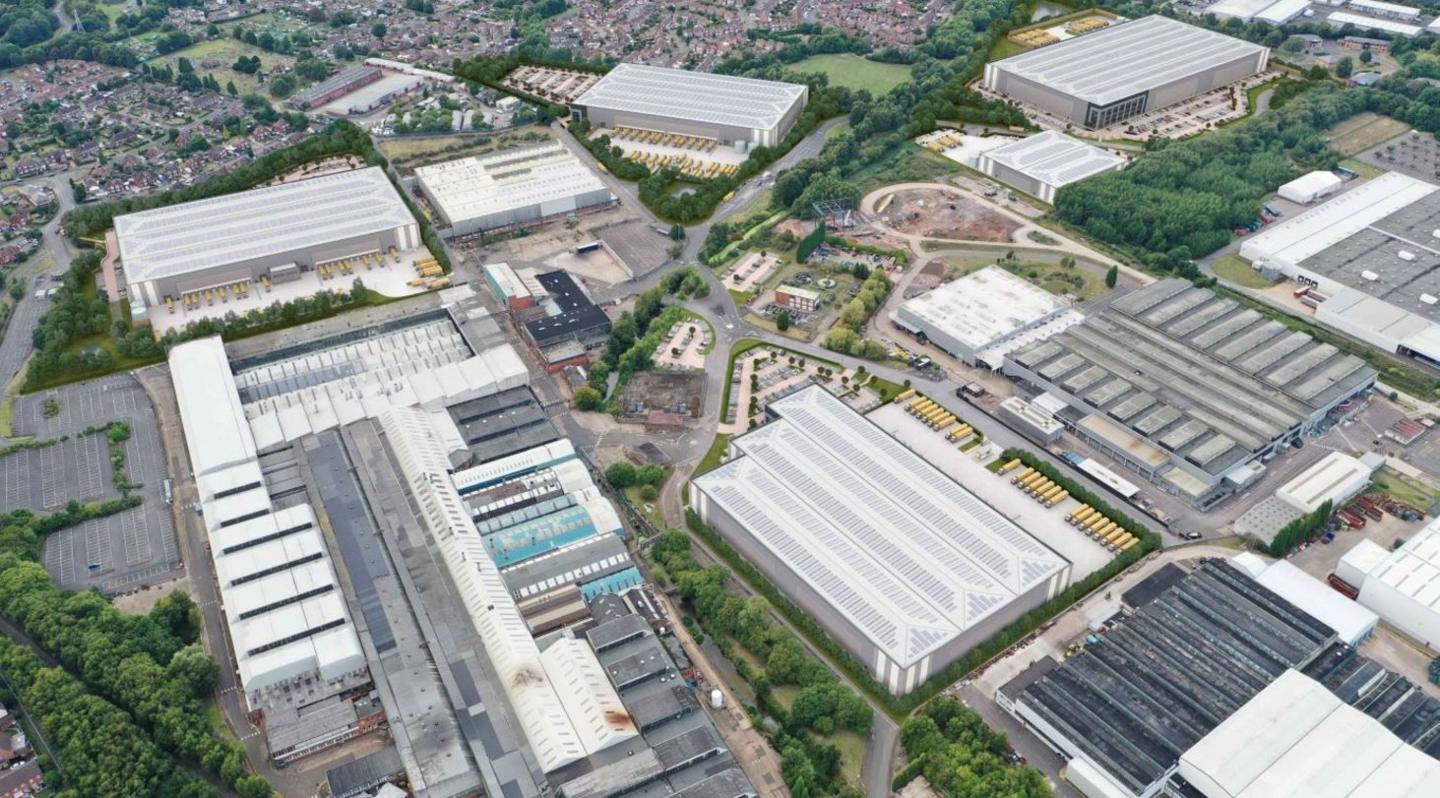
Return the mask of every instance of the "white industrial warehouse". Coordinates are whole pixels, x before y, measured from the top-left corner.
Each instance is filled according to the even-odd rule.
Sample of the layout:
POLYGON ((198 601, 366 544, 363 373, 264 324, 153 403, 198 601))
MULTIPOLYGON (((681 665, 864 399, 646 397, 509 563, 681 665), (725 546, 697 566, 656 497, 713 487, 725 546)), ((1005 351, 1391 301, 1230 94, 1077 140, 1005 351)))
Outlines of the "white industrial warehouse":
POLYGON ((1309 289, 1317 321, 1382 350, 1440 363, 1440 187, 1394 171, 1351 189, 1330 200, 1242 242, 1239 255, 1264 271, 1277 273, 1309 289))
POLYGON ((905 302, 891 314, 892 322, 915 335, 923 335, 932 343, 969 365, 985 364, 991 368, 1000 368, 1008 352, 1061 331, 1082 321, 1083 317, 1057 296, 998 266, 988 266, 905 302))
POLYGON ((1358 552, 1347 554, 1335 571, 1337 576, 1359 589, 1359 603, 1378 614, 1380 618, 1433 651, 1440 653, 1440 518, 1431 522, 1394 551, 1388 552, 1373 544, 1357 546, 1358 552))
POLYGON ((906 694, 974 646, 1067 587, 1073 571, 1068 561, 820 386, 812 386, 768 405, 776 420, 731 441, 735 458, 692 482, 691 507, 818 622, 895 694, 906 694))
POLYGON ((1374 718, 1340 700, 1323 685, 1294 669, 1288 670, 1190 748, 1180 758, 1177 773, 1205 798, 1425 798, 1435 795, 1440 779, 1440 762, 1404 742, 1374 718))
POLYGON ((555 218, 586 209, 613 203, 616 199, 603 181, 559 141, 534 146, 507 150, 487 155, 469 157, 417 168, 415 174, 423 194, 453 235, 465 235, 555 218))
POLYGON ((1119 170, 1127 164, 1126 159, 1109 151, 1055 131, 1046 131, 979 154, 979 170, 1045 202, 1053 203, 1057 192, 1062 187, 1089 177, 1119 170))
POLYGON ((1155 14, 1109 27, 985 65, 984 88, 1033 105, 1087 128, 1105 128, 1142 113, 1157 110, 1257 74, 1268 66, 1268 48, 1155 14))
POLYGON ((259 290, 249 286, 263 278, 275 284, 291 281, 321 265, 379 253, 414 250, 422 247, 418 224, 382 168, 372 167, 318 176, 272 186, 119 216, 115 220, 120 259, 133 309, 138 313, 198 292, 236 288, 251 294, 259 290))
POLYGON ((774 146, 780 143, 796 122, 808 101, 808 89, 805 85, 636 64, 619 64, 571 104, 573 112, 596 128, 629 128, 703 137, 742 148, 750 146, 774 146))
POLYGON ((1309 6, 1311 0, 1221 0, 1205 9, 1205 13, 1212 14, 1221 19, 1237 19, 1243 22, 1258 21, 1278 25, 1291 21, 1302 14, 1309 6))
POLYGON ((1278 187, 1277 193, 1281 198, 1302 204, 1309 204, 1338 191, 1343 185, 1343 180, 1331 170, 1315 170, 1278 187))
POLYGON ((331 687, 366 671, 366 661, 311 508, 308 503, 275 510, 261 474, 255 442, 245 418, 221 339, 214 336, 178 345, 171 350, 169 363, 225 615, 248 708, 260 711, 271 692, 288 692, 308 681, 331 687))
POLYGON ((1342 595, 1331 587, 1285 560, 1270 562, 1251 552, 1245 552, 1231 558, 1231 563, 1246 572, 1258 583, 1335 631, 1337 638, 1346 645, 1358 646, 1374 633, 1379 619, 1376 613, 1342 595))
POLYGON ((449 318, 442 315, 434 320, 352 340, 345 340, 292 357, 243 364, 233 378, 243 398, 243 418, 247 418, 258 446, 262 449, 366 418, 376 418, 389 407, 417 405, 432 413, 457 403, 494 394, 526 384, 529 378, 526 366, 512 345, 504 344, 473 352, 449 318))
POLYGON ((428 414, 416 408, 392 408, 380 417, 381 425, 413 493, 432 542, 460 592, 460 596, 483 643, 483 652, 496 672, 542 770, 548 773, 637 736, 639 732, 589 645, 554 644, 542 653, 449 473, 448 446, 437 434, 428 414))
POLYGON ((1300 513, 1314 512, 1327 502, 1337 509, 1345 502, 1357 495, 1368 485, 1373 473, 1371 466, 1350 455, 1336 451, 1328 454, 1276 490, 1276 497, 1300 513))

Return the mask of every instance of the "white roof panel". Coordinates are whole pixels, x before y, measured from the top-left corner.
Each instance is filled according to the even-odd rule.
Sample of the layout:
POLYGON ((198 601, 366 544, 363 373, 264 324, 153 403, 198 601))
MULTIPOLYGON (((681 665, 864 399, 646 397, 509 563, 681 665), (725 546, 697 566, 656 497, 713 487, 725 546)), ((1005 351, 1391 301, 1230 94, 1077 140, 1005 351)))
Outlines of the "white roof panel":
POLYGON ((1094 175, 1114 170, 1127 163, 1125 158, 1098 147, 1055 131, 1046 131, 986 152, 982 156, 1020 172, 1044 184, 1059 188, 1094 175))
POLYGON ((572 105, 672 118, 703 123, 761 130, 776 127, 787 112, 808 93, 805 85, 627 63, 618 65, 576 100, 572 105))
POLYGON ((991 66, 1098 105, 1108 104, 1198 74, 1249 55, 1258 55, 1264 47, 1161 16, 1152 15, 1106 28, 996 62, 991 66))
POLYGON ((1402 741, 1377 720, 1339 700, 1322 685, 1296 670, 1288 670, 1183 754, 1177 772, 1208 798, 1405 798, 1432 794, 1440 775, 1440 764, 1402 741))
POLYGON ((219 336, 178 344, 169 353, 170 370, 183 426, 192 433, 185 436, 193 473, 200 475, 252 459, 256 456, 255 443, 241 407, 223 344, 219 336), (204 429, 203 436, 194 433, 204 429))
POLYGON ((937 330, 973 350, 977 350, 1065 312, 1069 306, 1050 292, 997 266, 988 266, 905 302, 897 312, 907 323, 924 325, 932 338, 937 330))
MULTIPOLYGON (((446 218, 454 224, 552 201, 607 190, 607 185, 559 141, 536 146, 507 150, 492 154, 459 159, 417 168, 415 174, 446 218)), ((524 295, 517 290, 511 295, 524 295)))
POLYGON ((383 170, 371 167, 342 172, 120 216, 114 221, 127 280, 132 283, 189 273, 323 245, 416 223, 383 170))
POLYGON ((1334 630, 1342 641, 1350 645, 1357 645, 1373 631, 1379 620, 1375 613, 1346 597, 1287 561, 1279 560, 1269 565, 1257 579, 1259 583, 1292 603, 1334 630))
POLYGON ((694 481, 694 486, 734 518, 894 661, 906 667, 1001 609, 1036 585, 1069 570, 1063 558, 819 386, 813 386, 769 405, 781 418, 732 441, 744 455, 694 481))

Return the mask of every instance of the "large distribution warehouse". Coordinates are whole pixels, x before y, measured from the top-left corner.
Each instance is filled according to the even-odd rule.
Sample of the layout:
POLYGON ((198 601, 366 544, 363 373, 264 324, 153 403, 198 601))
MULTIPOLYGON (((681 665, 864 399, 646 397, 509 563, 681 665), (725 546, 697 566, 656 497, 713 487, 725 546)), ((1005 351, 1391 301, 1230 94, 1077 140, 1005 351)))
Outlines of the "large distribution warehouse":
POLYGON ((1008 354, 1004 373, 1059 398, 1068 406, 1057 417, 1076 433, 1163 488, 1205 509, 1244 487, 1263 471, 1261 460, 1308 433, 1335 408, 1372 387, 1378 374, 1361 360, 1180 278, 1153 283, 1112 302, 1107 309, 1058 334, 1008 354))
POLYGON ((1244 241, 1239 254, 1259 268, 1280 273, 1310 290, 1317 321, 1383 350, 1440 364, 1440 187, 1394 171, 1353 188, 1315 208, 1244 241))
POLYGON ((421 247, 419 226, 382 168, 372 167, 319 176, 278 185, 119 216, 114 220, 121 261, 132 304, 138 300, 151 308, 189 293, 231 286, 244 286, 263 277, 279 284, 321 265, 391 250, 412 250, 421 247))
POLYGON ((1104 128, 1143 113, 1162 108, 1264 71, 1268 62, 1270 49, 1158 15, 1119 24, 992 63, 985 66, 984 87, 1032 105, 1088 128, 1104 128))
POLYGON ((615 198, 603 181, 558 141, 536 146, 507 150, 487 155, 470 157, 417 168, 415 174, 423 194, 453 235, 464 235, 545 220, 614 202, 615 198))
POLYGON ((792 128, 808 101, 808 87, 804 85, 635 64, 620 64, 571 104, 576 115, 589 121, 593 127, 623 127, 710 138, 724 144, 776 146, 792 128))
POLYGON ((818 385, 769 404, 775 420, 731 442, 739 456, 692 482, 691 504, 695 511, 802 607, 895 694, 906 694, 968 650, 1067 587, 1073 568, 1064 558, 818 385))

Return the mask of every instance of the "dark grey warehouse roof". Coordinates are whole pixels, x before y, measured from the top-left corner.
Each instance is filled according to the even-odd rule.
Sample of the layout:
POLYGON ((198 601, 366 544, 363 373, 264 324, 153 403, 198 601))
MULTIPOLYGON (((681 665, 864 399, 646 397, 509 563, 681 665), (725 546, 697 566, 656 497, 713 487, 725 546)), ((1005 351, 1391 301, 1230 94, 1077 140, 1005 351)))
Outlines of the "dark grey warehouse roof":
POLYGON ((1066 737, 1091 760, 1137 793, 1161 777, 1187 749, 1289 668, 1304 668, 1334 641, 1336 633, 1223 560, 1210 560, 1131 616, 1118 622, 1112 631, 1023 690, 1018 699, 1066 737))
POLYGON ((1264 47, 1161 16, 1154 15, 1118 24, 996 62, 991 66, 1100 106, 1124 99, 1175 81, 1194 76, 1249 55, 1258 55, 1264 47))
POLYGON ((1372 382, 1377 373, 1360 359, 1251 310, 1180 278, 1159 281, 1113 301, 1108 309, 1047 340, 1024 347, 1012 355, 1009 362, 1082 399, 1090 408, 1131 429, 1211 474, 1219 475, 1299 426, 1314 413, 1372 382))
POLYGON ((570 275, 562 271, 553 271, 537 275, 537 279, 546 290, 557 311, 555 314, 525 322, 525 329, 536 345, 541 348, 602 328, 608 330, 611 320, 585 293, 570 275))

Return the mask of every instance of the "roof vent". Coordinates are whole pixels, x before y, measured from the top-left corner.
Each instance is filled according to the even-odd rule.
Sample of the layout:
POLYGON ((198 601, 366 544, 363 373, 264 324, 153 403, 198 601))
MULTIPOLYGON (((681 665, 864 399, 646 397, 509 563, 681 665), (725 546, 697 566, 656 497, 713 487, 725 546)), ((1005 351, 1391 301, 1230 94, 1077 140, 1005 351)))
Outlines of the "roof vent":
POLYGON ((1416 257, 1415 253, 1407 250, 1400 250, 1398 253, 1398 257, 1403 261, 1410 262, 1414 261, 1416 257))
POLYGON ((1379 279, 1379 275, 1375 272, 1368 270, 1364 270, 1360 275, 1363 280, 1370 281, 1375 281, 1379 279))
POLYGON ((1428 305, 1435 305, 1440 299, 1433 295, 1422 293, 1419 298, 1422 303, 1428 305))

